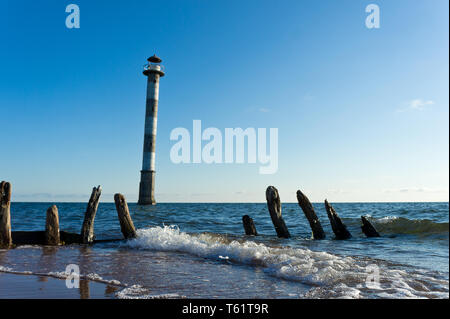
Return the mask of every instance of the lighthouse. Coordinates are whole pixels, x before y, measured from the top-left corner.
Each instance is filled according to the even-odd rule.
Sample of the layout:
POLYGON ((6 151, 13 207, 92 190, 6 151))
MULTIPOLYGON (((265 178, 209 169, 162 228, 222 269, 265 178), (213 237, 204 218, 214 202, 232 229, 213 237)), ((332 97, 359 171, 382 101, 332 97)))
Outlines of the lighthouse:
POLYGON ((156 203, 154 195, 155 175, 155 150, 157 126, 157 118, 159 91, 159 78, 164 76, 163 68, 161 64, 162 60, 155 55, 154 55, 147 59, 148 63, 144 67, 143 73, 147 78, 147 87, 146 108, 145 127, 143 151, 143 158, 140 183, 138 205, 155 205, 156 203))

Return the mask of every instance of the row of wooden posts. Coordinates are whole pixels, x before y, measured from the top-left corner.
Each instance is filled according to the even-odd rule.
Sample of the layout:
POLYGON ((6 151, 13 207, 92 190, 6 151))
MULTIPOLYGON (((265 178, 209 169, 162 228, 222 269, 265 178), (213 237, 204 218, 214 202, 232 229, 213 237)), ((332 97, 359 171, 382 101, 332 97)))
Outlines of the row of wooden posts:
MULTIPOLYGON (((105 242, 118 241, 114 239, 96 240, 94 236, 94 222, 99 203, 101 192, 101 186, 93 188, 86 210, 80 234, 63 231, 59 230, 59 220, 58 209, 56 205, 52 205, 47 209, 46 216, 45 231, 11 231, 11 219, 10 215, 11 197, 11 183, 2 181, 0 184, 0 248, 8 248, 17 245, 55 245, 79 243, 80 244, 91 244, 99 242, 105 242)), ((136 238, 136 232, 125 198, 122 194, 118 193, 114 195, 114 199, 120 225, 121 231, 125 239, 136 238)))
MULTIPOLYGON (((269 186, 266 191, 266 198, 269 212, 278 237, 283 238, 287 238, 291 237, 287 227, 283 219, 281 211, 281 203, 278 191, 274 186, 269 186)), ((324 239, 326 236, 319 220, 311 203, 305 194, 304 195, 299 189, 296 194, 299 205, 303 211, 311 227, 313 239, 324 239)), ((331 205, 325 199, 325 206, 330 223, 336 239, 348 239, 352 237, 347 228, 331 205)), ((364 234, 368 237, 380 237, 380 235, 369 221, 363 216, 361 216, 362 224, 361 228, 364 234)), ((242 219, 244 228, 246 235, 257 235, 256 228, 252 218, 246 214, 242 219)))
MULTIPOLYGON (((93 188, 86 210, 80 234, 60 231, 58 209, 56 205, 52 205, 47 209, 46 216, 45 231, 11 231, 10 207, 11 203, 11 183, 2 181, 0 185, 0 248, 7 248, 17 245, 24 245, 28 244, 47 245, 74 244, 72 243, 87 244, 116 241, 120 239, 96 240, 94 234, 94 222, 99 203, 101 192, 101 186, 93 188)), ((266 198, 269 212, 278 237, 287 239, 291 236, 282 217, 280 197, 277 189, 270 185, 266 191, 266 198)), ((114 200, 122 233, 125 239, 136 238, 136 232, 125 198, 121 193, 114 194, 114 200)), ((311 203, 305 194, 298 190, 297 195, 298 203, 310 224, 313 239, 324 239, 326 235, 311 203)), ((325 207, 336 239, 350 239, 351 235, 333 207, 325 199, 325 207)), ((364 216, 361 216, 363 233, 368 237, 380 237, 379 233, 364 216)), ((246 235, 257 235, 255 224, 250 216, 245 215, 242 219, 246 235)))

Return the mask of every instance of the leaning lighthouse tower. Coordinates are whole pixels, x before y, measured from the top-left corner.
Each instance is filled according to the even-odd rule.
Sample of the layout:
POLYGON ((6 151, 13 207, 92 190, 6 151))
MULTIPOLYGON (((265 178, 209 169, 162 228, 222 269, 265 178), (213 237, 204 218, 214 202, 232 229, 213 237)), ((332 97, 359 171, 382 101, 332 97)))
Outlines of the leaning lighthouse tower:
POLYGON ((159 98, 159 78, 164 76, 163 67, 159 64, 163 61, 155 55, 154 55, 147 59, 149 63, 145 65, 143 73, 147 78, 147 89, 146 108, 145 127, 143 151, 143 159, 140 184, 138 205, 155 205, 156 203, 154 195, 155 175, 155 149, 157 126, 158 96, 159 98))

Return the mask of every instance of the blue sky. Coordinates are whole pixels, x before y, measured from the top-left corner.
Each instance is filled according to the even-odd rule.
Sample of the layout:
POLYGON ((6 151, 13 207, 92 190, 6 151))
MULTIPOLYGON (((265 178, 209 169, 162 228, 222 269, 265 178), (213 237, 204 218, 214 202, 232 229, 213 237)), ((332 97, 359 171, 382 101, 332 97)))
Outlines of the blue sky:
POLYGON ((162 59, 167 72, 160 84, 156 168, 156 200, 162 202, 262 202, 267 185, 277 186, 283 202, 295 202, 295 190, 301 189, 314 201, 350 202, 367 201, 448 201, 449 169, 449 86, 448 0, 344 1, 110 1, 0 1, 0 135, 0 179, 13 183, 13 201, 87 201, 92 187, 99 184, 103 187, 102 201, 113 201, 112 193, 121 192, 132 202, 137 200, 141 165, 145 110, 146 80, 141 70, 146 58, 156 52, 162 59), (203 127, 279 128, 279 168, 275 175, 259 175, 257 164, 172 164, 169 154, 174 142, 169 139, 171 130, 179 126, 192 130, 193 119, 201 119, 203 127), (379 4, 382 22, 379 29, 365 28, 366 6, 371 3, 379 4), (80 6, 80 29, 67 29, 65 6, 71 3, 80 6))

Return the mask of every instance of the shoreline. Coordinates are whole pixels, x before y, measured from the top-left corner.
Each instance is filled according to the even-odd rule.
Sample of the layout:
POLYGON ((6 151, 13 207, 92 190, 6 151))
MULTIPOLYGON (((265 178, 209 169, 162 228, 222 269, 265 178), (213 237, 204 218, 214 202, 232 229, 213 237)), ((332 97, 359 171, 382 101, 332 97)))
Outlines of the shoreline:
POLYGON ((67 288, 64 279, 60 279, 50 276, 30 274, 16 274, 4 272, 0 272, 0 299, 92 299, 117 299, 116 294, 121 288, 119 287, 86 279, 80 279, 80 283, 79 288, 67 288))

